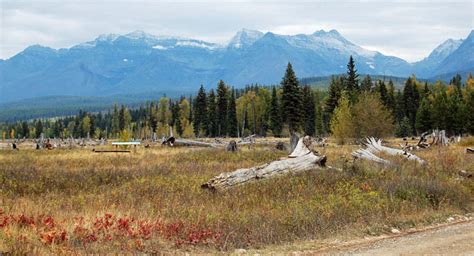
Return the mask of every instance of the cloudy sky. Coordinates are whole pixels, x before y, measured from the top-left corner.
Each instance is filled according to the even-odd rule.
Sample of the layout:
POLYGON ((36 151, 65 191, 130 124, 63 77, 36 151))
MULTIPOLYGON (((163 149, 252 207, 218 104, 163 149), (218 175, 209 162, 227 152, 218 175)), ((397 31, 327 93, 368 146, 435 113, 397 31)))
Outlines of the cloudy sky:
POLYGON ((349 40, 364 47, 411 61, 419 60, 428 55, 431 50, 448 38, 458 39, 465 38, 474 27, 474 0, 454 0, 436 1, 420 0, 389 1, 373 0, 344 1, 274 0, 185 0, 154 1, 148 0, 0 0, 1 15, 0 26, 0 59, 9 58, 33 43, 57 48, 70 47, 78 43, 92 40, 100 34, 109 33, 123 34, 136 30, 143 30, 154 35, 171 35, 196 38, 218 43, 225 43, 241 28, 256 29, 264 32, 269 31, 280 34, 312 33, 321 29, 336 29, 349 40))

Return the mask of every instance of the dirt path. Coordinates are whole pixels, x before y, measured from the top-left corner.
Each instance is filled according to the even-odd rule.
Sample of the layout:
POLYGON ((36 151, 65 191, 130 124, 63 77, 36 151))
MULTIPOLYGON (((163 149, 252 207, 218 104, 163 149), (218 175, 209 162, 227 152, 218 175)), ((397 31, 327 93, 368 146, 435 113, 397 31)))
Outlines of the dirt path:
POLYGON ((359 255, 474 255, 474 220, 450 225, 406 235, 401 235, 396 237, 384 239, 360 245, 355 245, 344 248, 335 248, 331 250, 318 252, 316 254, 320 253, 325 254, 359 255))

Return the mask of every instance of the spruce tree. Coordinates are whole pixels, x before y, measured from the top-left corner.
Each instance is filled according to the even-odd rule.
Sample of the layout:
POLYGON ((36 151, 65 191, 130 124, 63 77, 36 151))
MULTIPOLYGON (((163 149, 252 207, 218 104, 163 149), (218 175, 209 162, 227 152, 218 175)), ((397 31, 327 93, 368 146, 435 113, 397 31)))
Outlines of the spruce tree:
POLYGON ((228 100, 228 97, 227 88, 225 84, 221 79, 218 84, 217 93, 217 120, 218 130, 217 135, 220 136, 225 136, 226 134, 227 128, 226 126, 227 122, 226 117, 227 119, 228 100))
POLYGON ((238 126, 237 117, 236 106, 235 91, 232 87, 232 90, 229 101, 227 117, 227 134, 231 137, 237 137, 238 135, 238 126))
POLYGON ((424 98, 421 102, 420 106, 417 112, 416 119, 416 129, 421 133, 429 131, 432 127, 431 108, 430 101, 426 98, 424 98))
POLYGON ((357 71, 355 67, 355 63, 353 58, 351 54, 349 61, 347 65, 347 77, 346 77, 344 86, 347 91, 349 95, 349 100, 351 103, 355 103, 355 100, 356 102, 359 91, 358 76, 357 71))
POLYGON ((272 134, 277 137, 279 137, 282 131, 282 117, 280 111, 280 106, 277 94, 277 90, 275 86, 272 89, 272 93, 270 109, 270 114, 269 112, 270 118, 270 129, 272 130, 272 134))
POLYGON ((213 89, 211 89, 209 93, 207 106, 208 108, 207 112, 208 114, 207 120, 208 124, 207 129, 207 135, 212 137, 216 137, 218 132, 218 126, 217 121, 218 123, 217 114, 217 110, 216 97, 215 93, 213 89))
POLYGON ((395 88, 393 83, 391 79, 390 79, 388 83, 387 102, 387 106, 388 108, 391 112, 394 117, 395 117, 396 109, 396 103, 395 88))
POLYGON ((207 117, 208 113, 207 108, 207 99, 205 90, 202 84, 195 99, 194 116, 194 131, 196 136, 198 137, 202 136, 201 131, 206 129, 207 125, 207 117))
POLYGON ((462 93, 460 97, 460 95, 455 87, 455 91, 447 97, 447 111, 448 115, 446 117, 446 128, 449 134, 453 135, 457 135, 463 133, 463 124, 465 120, 464 111, 464 106, 462 98, 462 93))
POLYGON ((465 107, 465 123, 466 131, 472 135, 474 135, 474 87, 472 88, 466 88, 465 107))
POLYGON ((370 76, 371 75, 367 75, 367 77, 366 75, 362 81, 361 80, 361 85, 360 87, 361 91, 371 91, 373 86, 372 80, 370 76))
POLYGON ((305 134, 310 136, 314 136, 316 131, 315 124, 316 126, 316 109, 314 99, 314 95, 311 89, 308 85, 307 85, 303 87, 303 102, 304 114, 303 118, 304 122, 304 130, 305 134))
POLYGON ((111 125, 111 131, 114 136, 118 134, 120 130, 119 112, 118 107, 116 104, 114 104, 112 116, 111 125))
POLYGON ((377 90, 380 96, 381 101, 384 105, 384 106, 388 108, 389 106, 389 99, 388 92, 386 86, 384 82, 380 80, 379 82, 378 80, 377 90))
POLYGON ((412 131, 412 135, 416 133, 415 126, 416 118, 416 114, 418 107, 419 94, 416 87, 415 81, 410 77, 409 77, 406 82, 404 87, 403 94, 403 100, 404 104, 405 116, 409 118, 410 125, 412 131))
POLYGON ((29 136, 29 127, 27 122, 25 121, 24 120, 21 124, 21 130, 19 130, 19 132, 21 135, 21 137, 28 138, 29 136))
POLYGON ((404 102, 403 95, 399 89, 395 97, 395 121, 399 124, 400 124, 406 115, 405 114, 405 106, 404 102))
POLYGON ((291 63, 288 64, 285 74, 282 80, 281 85, 283 90, 282 97, 282 113, 284 121, 288 124, 289 129, 290 133, 296 132, 300 128, 302 119, 302 100, 301 89, 299 83, 295 74, 292 67, 291 63))
POLYGON ((406 137, 412 134, 412 129, 410 124, 410 120, 406 116, 396 125, 396 129, 395 134, 397 137, 406 137))
POLYGON ((338 105, 339 100, 341 96, 343 88, 343 83, 342 85, 341 80, 334 76, 332 76, 331 79, 328 90, 328 95, 324 103, 324 113, 323 117, 324 123, 324 127, 325 127, 327 131, 329 127, 329 120, 330 120, 335 109, 338 105))
POLYGON ((36 121, 35 128, 36 136, 38 139, 43 132, 43 125, 41 120, 37 120, 39 121, 36 121))
POLYGON ((447 127, 446 122, 446 118, 448 114, 449 116, 447 104, 447 99, 446 90, 442 89, 436 93, 434 99, 432 109, 432 114, 433 128, 438 129, 446 129, 447 127))

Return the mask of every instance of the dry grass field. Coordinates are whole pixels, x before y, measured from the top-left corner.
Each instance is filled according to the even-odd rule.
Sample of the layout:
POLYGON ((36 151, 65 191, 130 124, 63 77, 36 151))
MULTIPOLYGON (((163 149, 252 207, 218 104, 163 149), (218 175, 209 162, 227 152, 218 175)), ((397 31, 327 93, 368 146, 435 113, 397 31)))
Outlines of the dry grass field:
MULTIPOLYGON (((217 174, 264 163, 284 157, 287 153, 278 151, 271 147, 258 146, 253 148, 242 147, 236 154, 219 149, 154 146, 148 149, 140 148, 129 154, 95 154, 90 149, 68 149, 42 150, 22 149, 18 151, 0 150, 0 252, 44 254, 165 253, 188 252, 201 253, 232 252, 237 248, 259 249, 278 244, 288 244, 298 241, 323 239, 347 233, 355 233, 361 236, 382 234, 394 227, 401 229, 436 222, 452 214, 473 212, 474 181, 457 175, 459 170, 474 171, 474 155, 465 154, 463 146, 435 147, 415 153, 429 162, 426 167, 394 157, 385 156, 397 165, 387 168, 365 161, 353 161, 350 152, 359 147, 354 145, 338 146, 332 144, 319 152, 328 156, 328 164, 342 169, 342 171, 315 171, 263 181, 222 192, 213 192, 201 189, 200 185, 217 174)), ((391 146, 397 146, 399 141, 391 140, 391 146)))

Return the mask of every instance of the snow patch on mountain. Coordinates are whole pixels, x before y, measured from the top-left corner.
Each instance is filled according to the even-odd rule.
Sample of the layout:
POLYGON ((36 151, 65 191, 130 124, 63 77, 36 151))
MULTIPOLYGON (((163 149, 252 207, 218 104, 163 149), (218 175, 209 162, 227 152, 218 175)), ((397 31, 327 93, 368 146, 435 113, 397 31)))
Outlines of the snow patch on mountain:
POLYGON ((188 40, 190 41, 178 41, 175 45, 175 46, 180 47, 180 46, 185 47, 191 47, 202 48, 210 50, 214 50, 218 48, 220 48, 216 45, 203 42, 195 41, 188 40))
POLYGON ((252 45, 252 44, 258 40, 263 37, 264 33, 263 33, 259 31, 246 29, 241 29, 243 30, 238 31, 234 37, 232 38, 228 44, 228 47, 238 49, 252 45))
POLYGON ((154 45, 152 48, 160 50, 167 50, 168 48, 164 46, 160 45, 154 45))

